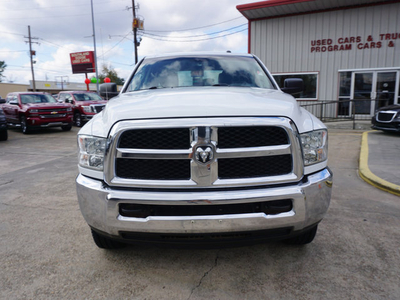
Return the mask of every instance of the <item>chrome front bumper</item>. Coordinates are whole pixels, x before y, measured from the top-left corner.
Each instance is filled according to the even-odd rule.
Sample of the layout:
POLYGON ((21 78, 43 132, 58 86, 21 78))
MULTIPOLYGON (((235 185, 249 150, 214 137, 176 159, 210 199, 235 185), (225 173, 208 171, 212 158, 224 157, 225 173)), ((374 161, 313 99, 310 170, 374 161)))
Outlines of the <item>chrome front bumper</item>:
POLYGON ((120 237, 120 232, 149 233, 170 233, 181 234, 242 232, 292 227, 294 231, 299 231, 320 221, 326 213, 330 203, 332 183, 332 172, 327 168, 306 177, 306 181, 289 186, 227 191, 186 192, 188 191, 177 192, 173 191, 169 192, 115 190, 105 186, 103 182, 80 175, 76 179, 78 199, 81 211, 86 221, 92 228, 115 237, 120 237), (274 215, 267 215, 263 213, 254 213, 223 215, 199 216, 179 216, 136 218, 126 217, 119 215, 119 204, 130 204, 183 205, 205 205, 251 203, 277 200, 292 199, 293 207, 291 211, 274 215))

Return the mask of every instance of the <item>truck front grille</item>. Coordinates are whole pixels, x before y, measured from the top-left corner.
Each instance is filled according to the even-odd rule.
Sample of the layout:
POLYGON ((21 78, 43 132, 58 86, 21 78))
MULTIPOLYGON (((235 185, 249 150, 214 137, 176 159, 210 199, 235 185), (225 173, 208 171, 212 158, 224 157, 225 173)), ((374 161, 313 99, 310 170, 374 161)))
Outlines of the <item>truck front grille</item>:
POLYGON ((275 176, 287 174, 292 171, 292 160, 291 155, 287 154, 287 155, 268 156, 262 157, 240 158, 222 159, 218 161, 219 178, 224 179, 249 178, 258 177, 275 176))
POLYGON ((44 119, 59 118, 63 118, 67 115, 65 114, 49 114, 45 115, 40 115, 40 118, 44 119))
POLYGON ((153 149, 190 149, 190 132, 188 128, 169 128, 167 129, 151 129, 129 130, 123 132, 119 140, 119 148, 153 149))
POLYGON ((56 112, 61 113, 65 113, 69 110, 66 108, 57 108, 53 109, 38 109, 38 112, 41 113, 49 113, 56 112))
POLYGON ((101 112, 104 109, 105 105, 101 104, 92 104, 91 106, 90 104, 92 112, 97 113, 101 112))
POLYGON ((243 127, 224 127, 218 128, 218 147, 222 149, 225 148, 256 147, 263 146, 269 146, 287 144, 289 143, 288 136, 285 129, 279 127, 271 126, 245 126, 243 127))
POLYGON ((135 121, 124 121, 117 124, 110 133, 112 142, 105 166, 106 182, 113 186, 129 187, 174 188, 203 188, 253 186, 297 181, 301 179, 303 165, 301 155, 301 150, 297 134, 289 119, 277 118, 221 118, 135 121))
POLYGON ((190 160, 179 160, 163 159, 159 160, 143 159, 127 159, 121 158, 117 159, 116 170, 117 177, 132 179, 159 180, 190 180, 190 160))

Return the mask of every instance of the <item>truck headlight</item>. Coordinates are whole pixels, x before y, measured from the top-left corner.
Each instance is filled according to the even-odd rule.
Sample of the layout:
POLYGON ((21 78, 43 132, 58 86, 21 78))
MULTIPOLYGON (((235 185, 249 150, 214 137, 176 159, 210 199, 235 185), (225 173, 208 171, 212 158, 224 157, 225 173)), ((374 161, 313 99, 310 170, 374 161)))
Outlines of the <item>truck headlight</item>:
POLYGON ((106 139, 92 136, 80 135, 78 136, 79 156, 78 158, 80 166, 94 169, 99 170, 103 170, 104 159, 106 146, 106 139))
POLYGON ((310 132, 304 133, 300 135, 303 152, 304 165, 306 166, 321 162, 326 160, 328 155, 328 149, 327 130, 317 130, 310 132))
POLYGON ((91 107, 89 106, 82 106, 82 107, 84 111, 85 112, 90 113, 91 111, 91 107))

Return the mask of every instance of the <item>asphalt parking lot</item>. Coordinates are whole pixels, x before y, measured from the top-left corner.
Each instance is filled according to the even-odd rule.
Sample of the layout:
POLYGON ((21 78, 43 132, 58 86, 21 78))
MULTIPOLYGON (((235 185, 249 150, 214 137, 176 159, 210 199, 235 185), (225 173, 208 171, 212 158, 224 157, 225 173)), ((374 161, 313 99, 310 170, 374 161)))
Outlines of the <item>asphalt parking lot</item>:
POLYGON ((0 299, 294 299, 400 299, 400 198, 367 184, 358 176, 358 162, 362 131, 330 129, 329 144, 329 164, 334 174, 332 202, 327 215, 321 223, 315 240, 305 247, 291 246, 276 242, 236 248, 200 250, 153 248, 132 246, 116 251, 108 251, 97 248, 92 240, 89 229, 80 213, 75 190, 75 179, 77 172, 76 134, 79 130, 75 127, 69 132, 63 132, 59 129, 49 129, 26 135, 15 129, 9 130, 9 140, 0 144, 0 299))

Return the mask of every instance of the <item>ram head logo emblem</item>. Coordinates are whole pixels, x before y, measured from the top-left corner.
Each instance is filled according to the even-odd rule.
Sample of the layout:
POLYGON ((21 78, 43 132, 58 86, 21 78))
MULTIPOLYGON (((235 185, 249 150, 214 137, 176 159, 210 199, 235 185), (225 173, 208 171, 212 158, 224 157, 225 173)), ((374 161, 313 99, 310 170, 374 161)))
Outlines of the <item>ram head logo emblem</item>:
POLYGON ((197 147, 196 151, 195 152, 195 159, 198 163, 205 164, 206 164, 212 161, 214 156, 213 150, 211 147, 207 146, 203 146, 201 147, 197 147))

